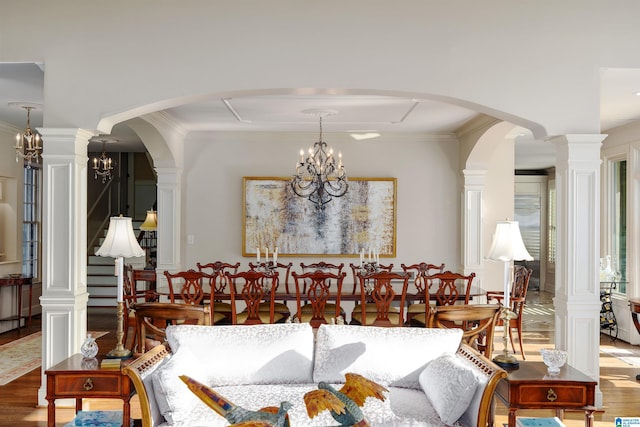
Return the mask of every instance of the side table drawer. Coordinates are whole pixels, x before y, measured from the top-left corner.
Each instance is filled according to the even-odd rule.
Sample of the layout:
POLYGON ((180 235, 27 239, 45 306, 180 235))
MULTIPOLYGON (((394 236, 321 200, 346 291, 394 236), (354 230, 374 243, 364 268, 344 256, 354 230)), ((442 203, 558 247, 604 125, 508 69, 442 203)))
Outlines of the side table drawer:
POLYGON ((519 403, 525 405, 529 404, 544 405, 551 407, 564 406, 571 407, 588 405, 588 395, 586 387, 578 385, 562 385, 558 386, 550 385, 521 385, 519 388, 519 403))
POLYGON ((83 374, 85 375, 57 375, 55 379, 54 393, 58 398, 67 396, 74 397, 80 396, 85 397, 89 397, 93 395, 108 396, 112 396, 120 399, 122 387, 121 376, 100 376, 83 374))

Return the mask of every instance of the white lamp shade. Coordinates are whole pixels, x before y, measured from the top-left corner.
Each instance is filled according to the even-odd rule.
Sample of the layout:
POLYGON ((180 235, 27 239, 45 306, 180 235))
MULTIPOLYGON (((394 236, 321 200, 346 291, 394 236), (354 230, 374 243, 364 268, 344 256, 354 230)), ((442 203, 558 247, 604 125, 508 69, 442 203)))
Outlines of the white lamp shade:
POLYGON ((140 230, 147 231, 155 231, 157 228, 157 212, 153 210, 148 210, 147 213, 145 220, 140 226, 140 230))
POLYGON ((518 221, 500 221, 497 224, 488 258, 492 260, 501 261, 525 260, 532 261, 533 257, 528 253, 521 236, 518 221))
POLYGON ((133 232, 132 221, 131 217, 111 217, 108 231, 104 242, 100 248, 96 251, 96 255, 100 256, 117 258, 120 257, 127 258, 144 256, 145 252, 140 246, 133 232))

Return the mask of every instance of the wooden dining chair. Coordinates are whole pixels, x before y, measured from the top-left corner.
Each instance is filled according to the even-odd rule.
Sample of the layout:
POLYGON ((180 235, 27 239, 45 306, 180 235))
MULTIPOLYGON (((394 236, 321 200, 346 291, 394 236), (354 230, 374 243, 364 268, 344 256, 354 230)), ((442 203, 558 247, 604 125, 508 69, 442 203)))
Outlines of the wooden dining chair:
POLYGON ((185 271, 180 271, 175 273, 171 273, 168 271, 163 271, 168 283, 169 293, 169 300, 173 303, 178 299, 187 304, 200 305, 205 298, 205 293, 203 287, 204 273, 192 269, 185 271))
POLYGON ((323 261, 307 264, 301 262, 300 265, 302 273, 306 273, 319 270, 325 272, 327 272, 339 275, 341 274, 344 267, 344 263, 336 264, 327 263, 323 261))
MULTIPOLYGON (((422 262, 406 266, 403 262, 401 265, 403 271, 410 274, 410 283, 407 298, 407 324, 410 325, 415 314, 419 314, 425 312, 425 304, 429 304, 429 299, 424 299, 430 295, 424 291, 428 285, 427 278, 435 274, 444 272, 445 264, 438 265, 422 262)), ((423 321, 420 326, 425 326, 423 321)))
POLYGON ((458 303, 468 304, 470 300, 470 292, 472 283, 476 273, 466 275, 449 271, 441 273, 437 273, 432 275, 426 279, 429 291, 435 300, 436 306, 451 305, 458 303))
POLYGON ((199 271, 205 273, 203 282, 203 286, 206 292, 215 294, 215 305, 214 307, 216 312, 222 313, 226 316, 228 323, 231 323, 231 311, 230 294, 224 274, 226 272, 230 272, 235 274, 240 266, 240 261, 233 264, 217 261, 205 264, 197 262, 196 265, 199 271))
MULTIPOLYGON (((283 289, 285 295, 289 295, 293 294, 293 286, 290 290, 290 282, 289 284, 291 270, 293 263, 284 264, 279 262, 274 265, 272 261, 270 261, 268 266, 270 270, 278 273, 278 277, 275 291, 276 295, 275 302, 275 309, 276 313, 280 313, 286 317, 290 316, 290 310, 285 299, 282 297, 278 303, 278 293, 282 293, 283 289)), ((267 265, 264 261, 257 264, 250 262, 248 263, 250 270, 261 271, 265 271, 267 265)), ((268 307, 264 306, 260 309, 264 311, 268 311, 268 307)))
POLYGON ((211 325, 225 317, 221 314, 213 315, 209 305, 196 305, 179 303, 161 302, 144 302, 133 305, 135 314, 135 318, 137 341, 135 353, 144 353, 147 349, 147 340, 162 342, 166 338, 165 330, 168 325, 189 324, 211 325))
POLYGON ((335 321, 344 315, 341 309, 341 297, 343 281, 346 276, 345 271, 337 274, 320 270, 299 274, 295 272, 291 273, 294 280, 296 291, 296 299, 297 309, 296 316, 301 322, 310 323, 312 327, 316 328, 323 324, 331 323, 332 318, 335 321), (335 282, 335 288, 332 286, 335 282))
MULTIPOLYGON (((356 265, 352 263, 349 264, 352 272, 353 282, 352 296, 356 294, 359 286, 359 281, 358 274, 363 274, 360 268, 360 265, 356 265)), ((386 265, 378 264, 378 271, 382 271, 391 272, 393 268, 393 264, 386 265)))
MULTIPOLYGON (((518 333, 518 339, 520 350, 523 360, 526 360, 524 351, 522 334, 523 314, 528 287, 530 278, 532 274, 533 270, 521 265, 514 265, 513 282, 511 288, 509 305, 514 317, 509 320, 509 338, 514 354, 516 351, 514 343, 512 330, 515 328, 518 333)), ((504 297, 504 291, 488 291, 486 294, 488 302, 495 301, 503 305, 504 297)), ((497 326, 504 326, 504 320, 500 317, 497 322, 497 326)))
POLYGON ((226 263, 221 261, 217 261, 204 264, 197 262, 196 265, 198 270, 206 273, 212 275, 222 273, 233 270, 232 273, 237 273, 237 270, 240 266, 240 262, 236 262, 235 264, 226 263))
POLYGON ((351 323, 366 326, 404 326, 404 311, 406 294, 408 286, 408 279, 409 275, 406 273, 397 273, 384 271, 380 271, 369 275, 358 275, 360 294, 360 303, 354 307, 351 318, 351 323), (393 287, 393 281, 399 282, 401 289, 399 293, 393 287), (398 302, 397 307, 393 303, 398 302))
POLYGON ((498 304, 468 304, 466 305, 450 305, 433 307, 430 311, 428 325, 431 328, 459 328, 463 330, 463 342, 481 352, 489 359, 492 357, 494 328, 502 307, 498 304))
POLYGON ((133 306, 138 303, 146 302, 151 295, 146 289, 138 290, 136 288, 133 276, 134 268, 130 265, 124 265, 123 288, 123 301, 124 305, 123 328, 124 333, 123 338, 123 344, 125 348, 133 349, 136 343, 137 336, 135 322, 135 311, 133 306), (133 328, 133 333, 132 342, 130 347, 127 346, 128 336, 130 328, 133 328))
POLYGON ((289 313, 284 314, 275 310, 276 287, 278 282, 278 272, 267 273, 262 271, 248 270, 250 271, 240 272, 233 274, 226 271, 225 276, 230 291, 232 310, 232 324, 252 325, 253 324, 271 324, 283 321, 289 317, 289 313), (241 302, 244 306, 244 310, 238 312, 238 306, 241 302))

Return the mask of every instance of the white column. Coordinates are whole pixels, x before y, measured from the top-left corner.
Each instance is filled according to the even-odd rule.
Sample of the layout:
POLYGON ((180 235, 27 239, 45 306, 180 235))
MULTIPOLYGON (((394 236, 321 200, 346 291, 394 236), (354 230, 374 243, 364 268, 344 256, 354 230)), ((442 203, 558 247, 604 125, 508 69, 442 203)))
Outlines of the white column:
POLYGON ((87 145, 92 133, 79 129, 64 129, 44 128, 39 130, 43 138, 43 265, 43 275, 41 304, 42 308, 42 371, 41 387, 38 393, 38 401, 40 405, 46 405, 46 381, 44 370, 80 351, 80 347, 86 334, 88 297, 86 281, 87 245, 86 227, 87 219, 87 145))
MULTIPOLYGON (((600 337, 599 314, 600 306, 599 293, 600 199, 600 154, 601 142, 607 135, 591 134, 571 134, 551 138, 556 148, 557 228, 557 239, 556 285, 554 303, 556 311, 555 324, 556 331, 555 338, 556 347, 567 350, 569 354, 568 363, 599 382, 599 342, 600 337)), ((602 395, 598 387, 596 394, 596 403, 599 408, 602 404, 602 395)))
POLYGON ((485 182, 486 170, 463 170, 464 181, 464 185, 462 207, 462 224, 463 234, 462 239, 463 257, 463 270, 466 275, 474 272, 477 276, 473 283, 482 286, 483 257, 482 244, 483 240, 482 235, 482 199, 485 182))
POLYGON ((158 215, 157 242, 157 287, 163 291, 167 290, 166 278, 161 273, 166 270, 173 271, 177 270, 182 265, 181 250, 183 242, 181 236, 181 208, 182 170, 175 168, 161 168, 156 168, 157 174, 158 189, 157 193, 158 203, 157 207, 158 215))

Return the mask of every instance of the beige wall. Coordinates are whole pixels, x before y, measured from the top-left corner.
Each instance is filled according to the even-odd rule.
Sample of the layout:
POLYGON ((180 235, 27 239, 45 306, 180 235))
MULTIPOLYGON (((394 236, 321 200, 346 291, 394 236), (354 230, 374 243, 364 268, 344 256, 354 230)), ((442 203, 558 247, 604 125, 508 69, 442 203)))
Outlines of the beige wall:
MULTIPOLYGON (((450 137, 436 140, 417 135, 386 135, 381 138, 357 142, 347 136, 327 133, 324 139, 336 149, 341 150, 348 175, 354 177, 397 177, 397 258, 385 259, 399 268, 401 263, 429 262, 444 263, 453 270, 459 270, 460 237, 457 142, 450 137)), ((185 267, 193 267, 195 263, 219 260, 230 261, 241 261, 243 266, 253 259, 242 257, 242 176, 292 176, 299 150, 315 141, 317 134, 284 134, 200 135, 187 141, 185 151, 183 232, 182 238, 185 267), (194 244, 186 244, 187 235, 194 235, 194 244)), ((327 261, 350 263, 358 258, 326 258, 327 261)), ((303 258, 282 258, 298 267, 303 258)))

